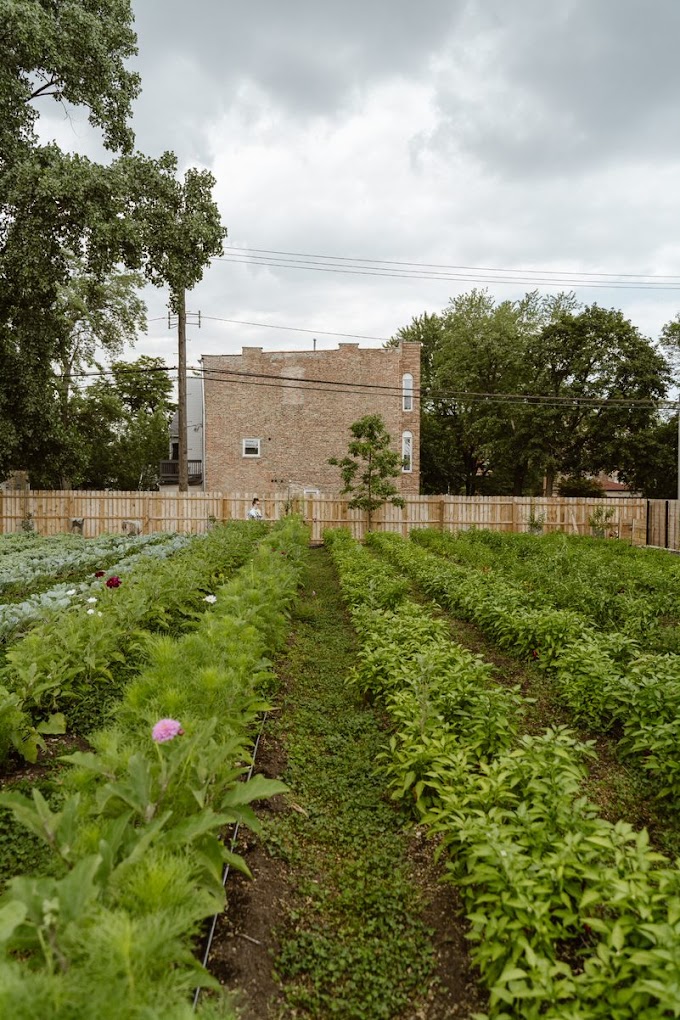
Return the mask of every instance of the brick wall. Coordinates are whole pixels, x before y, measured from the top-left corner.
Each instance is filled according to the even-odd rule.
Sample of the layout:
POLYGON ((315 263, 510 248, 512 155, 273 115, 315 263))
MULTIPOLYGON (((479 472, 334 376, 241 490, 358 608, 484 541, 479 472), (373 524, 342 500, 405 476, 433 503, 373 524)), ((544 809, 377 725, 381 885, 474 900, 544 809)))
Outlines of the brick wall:
POLYGON ((307 488, 329 493, 341 490, 340 470, 327 464, 329 456, 345 456, 350 438, 349 426, 364 415, 380 413, 392 438, 392 447, 401 454, 403 432, 412 433, 413 471, 401 474, 394 482, 404 493, 419 493, 419 431, 420 344, 403 342, 398 348, 361 349, 358 344, 341 344, 337 350, 283 352, 265 352, 260 348, 244 348, 241 355, 207 356, 203 357, 205 397, 205 488, 210 491, 244 491, 264 493, 289 489, 295 493, 307 488), (402 380, 405 373, 413 375, 414 394, 411 411, 403 411, 402 380), (258 457, 243 457, 243 439, 260 439, 258 457), (324 385, 320 380, 333 380, 334 386, 324 385))

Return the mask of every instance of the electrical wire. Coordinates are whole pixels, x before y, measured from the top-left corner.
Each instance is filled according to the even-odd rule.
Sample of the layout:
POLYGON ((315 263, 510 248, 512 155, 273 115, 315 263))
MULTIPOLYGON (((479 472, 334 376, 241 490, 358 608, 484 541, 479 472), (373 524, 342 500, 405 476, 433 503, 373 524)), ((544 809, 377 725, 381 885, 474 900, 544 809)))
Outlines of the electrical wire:
POLYGON ((336 256, 314 253, 306 253, 242 247, 227 245, 224 250, 239 252, 249 252, 258 254, 330 260, 340 262, 367 263, 398 266, 462 271, 502 273, 525 276, 533 275, 546 276, 556 276, 562 279, 570 277, 595 277, 632 278, 656 280, 680 280, 680 275, 674 274, 614 273, 604 272, 548 270, 514 269, 495 267, 385 260, 370 258, 336 256))
MULTIPOLYGON (((647 398, 606 397, 602 398, 573 395, 554 395, 523 393, 497 393, 461 390, 414 389, 411 394, 413 400, 446 400, 471 403, 509 403, 558 407, 588 407, 597 408, 612 406, 622 409, 638 407, 642 408, 667 409, 680 407, 680 401, 654 400, 647 398)), ((235 385, 249 385, 273 388, 299 389, 303 391, 345 395, 373 395, 380 393, 401 398, 403 394, 403 386, 375 383, 360 383, 351 381, 291 376, 284 377, 273 374, 221 368, 190 367, 191 378, 201 377, 205 380, 235 385)), ((122 370, 134 373, 138 371, 176 373, 177 365, 151 368, 122 370)), ((114 374, 110 369, 97 372, 73 373, 71 378, 108 376, 114 374)))
POLYGON ((680 281, 676 284, 650 281, 641 281, 628 283, 622 280, 605 281, 545 279, 520 277, 503 278, 494 276, 468 275, 403 270, 399 271, 359 264, 351 267, 327 264, 279 259, 272 257, 220 256, 213 260, 228 263, 258 266, 273 269, 288 269, 347 275, 358 275, 382 278, 425 280, 437 282, 482 283, 539 287, 581 287, 585 289, 665 291, 676 292, 680 290, 680 281))
MULTIPOLYGON (((462 403, 495 403, 544 406, 561 408, 570 407, 592 408, 615 407, 622 409, 640 408, 661 409, 680 407, 680 401, 653 400, 646 398, 598 398, 521 394, 509 394, 475 393, 468 391, 415 391, 411 395, 414 400, 447 400, 462 403)), ((376 390, 395 390, 391 395, 403 394, 401 388, 386 387, 379 384, 357 384, 315 379, 299 380, 283 377, 253 374, 248 378, 224 378, 224 374, 241 377, 243 373, 214 369, 206 369, 202 372, 204 380, 233 385, 248 385, 269 388, 281 388, 300 389, 304 392, 319 392, 328 394, 373 396, 376 390), (259 380, 270 378, 278 380, 273 382, 259 380), (314 383, 323 385, 310 385, 314 383)))
POLYGON ((317 335, 346 337, 356 339, 379 341, 384 343, 389 342, 389 338, 366 335, 351 334, 342 332, 322 330, 318 330, 300 327, 282 326, 277 324, 265 323, 203 315, 202 319, 213 321, 269 328, 286 331, 302 332, 317 335))

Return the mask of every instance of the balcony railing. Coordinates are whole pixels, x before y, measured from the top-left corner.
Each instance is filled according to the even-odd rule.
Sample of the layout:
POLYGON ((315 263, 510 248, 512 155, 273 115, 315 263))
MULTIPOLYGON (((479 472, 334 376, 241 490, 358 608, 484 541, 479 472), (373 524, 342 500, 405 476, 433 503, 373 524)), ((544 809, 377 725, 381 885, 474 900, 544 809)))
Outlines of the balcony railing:
MULTIPOLYGON (((160 462, 160 484, 179 484, 179 460, 164 460, 160 462)), ((197 484, 201 483, 203 477, 201 460, 188 460, 188 480, 189 484, 197 484)))

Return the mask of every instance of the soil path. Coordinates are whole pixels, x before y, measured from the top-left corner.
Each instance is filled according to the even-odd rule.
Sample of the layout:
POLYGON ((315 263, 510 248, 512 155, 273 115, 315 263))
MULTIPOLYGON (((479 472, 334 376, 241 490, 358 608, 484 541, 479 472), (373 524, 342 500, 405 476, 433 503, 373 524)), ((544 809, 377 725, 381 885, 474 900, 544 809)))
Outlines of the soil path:
POLYGON ((253 880, 231 877, 227 885, 228 907, 217 928, 208 967, 237 996, 243 1020, 329 1020, 439 1020, 468 1017, 486 1005, 469 960, 455 892, 441 881, 443 867, 433 862, 434 847, 417 828, 409 827, 385 794, 378 761, 389 739, 381 718, 346 682, 357 653, 356 639, 340 598, 336 577, 325 550, 310 550, 309 575, 298 607, 287 654, 278 667, 282 685, 258 753, 257 770, 287 782, 291 792, 259 807, 264 833, 239 846, 253 872, 253 880))

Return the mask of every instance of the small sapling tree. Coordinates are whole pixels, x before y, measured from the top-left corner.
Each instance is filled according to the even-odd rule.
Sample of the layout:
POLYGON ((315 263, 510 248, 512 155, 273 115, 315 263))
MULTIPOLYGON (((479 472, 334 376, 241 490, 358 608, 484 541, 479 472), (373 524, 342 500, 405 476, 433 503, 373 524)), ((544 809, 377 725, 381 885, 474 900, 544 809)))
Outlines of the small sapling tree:
POLYGON ((373 513, 387 502, 403 508, 404 502, 392 480, 399 476, 402 464, 399 454, 390 447, 390 436, 380 415, 367 415, 353 423, 350 428, 353 437, 349 444, 347 454, 343 459, 330 458, 329 463, 339 467, 344 484, 343 494, 351 493, 350 507, 366 510, 369 530, 371 530, 373 513))

